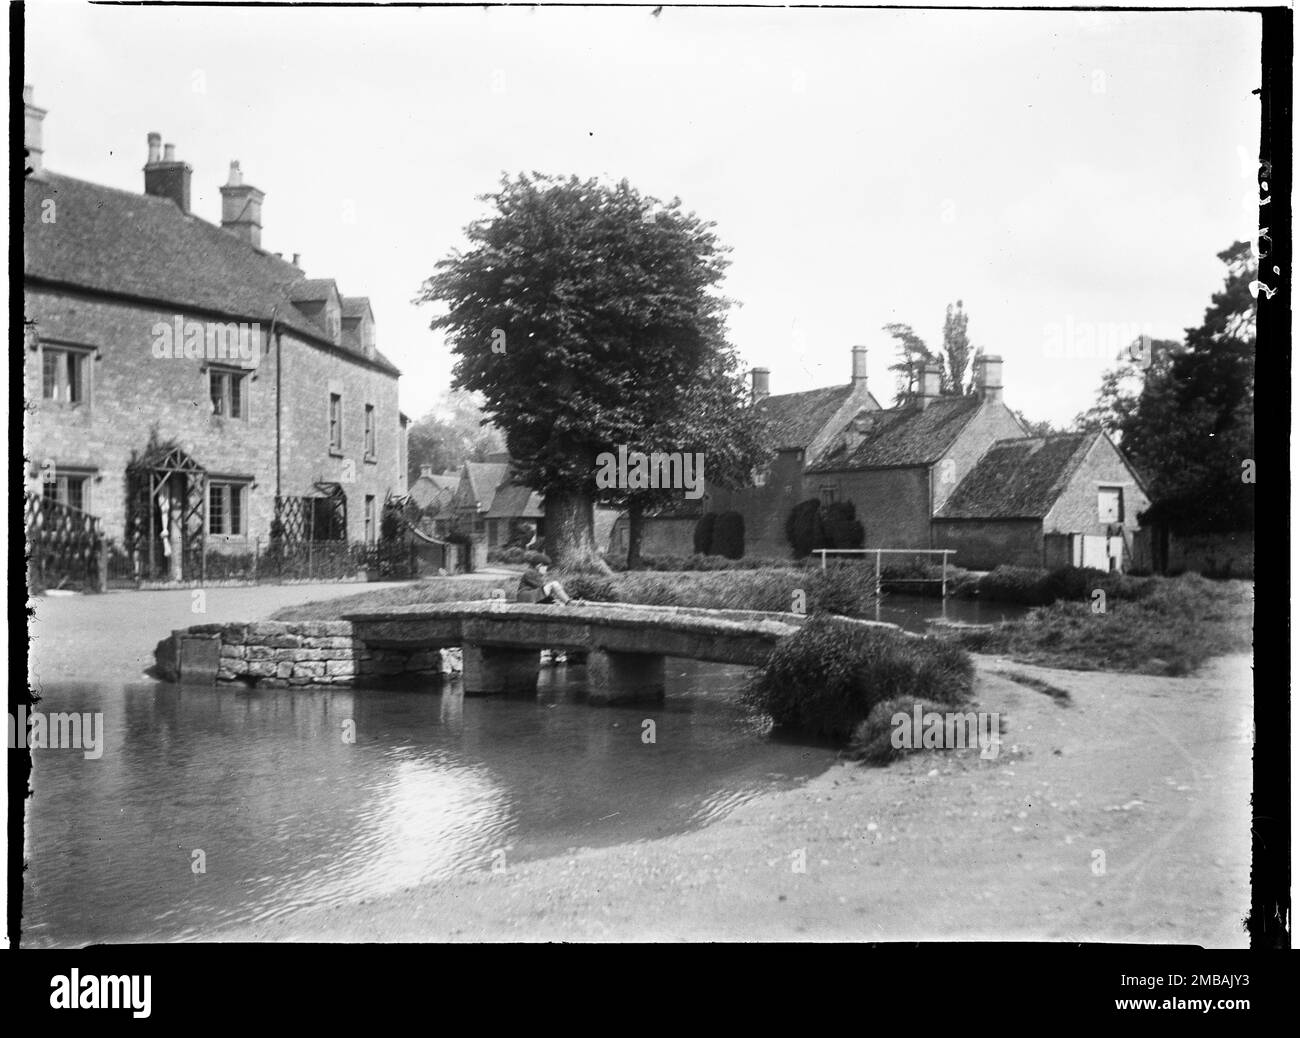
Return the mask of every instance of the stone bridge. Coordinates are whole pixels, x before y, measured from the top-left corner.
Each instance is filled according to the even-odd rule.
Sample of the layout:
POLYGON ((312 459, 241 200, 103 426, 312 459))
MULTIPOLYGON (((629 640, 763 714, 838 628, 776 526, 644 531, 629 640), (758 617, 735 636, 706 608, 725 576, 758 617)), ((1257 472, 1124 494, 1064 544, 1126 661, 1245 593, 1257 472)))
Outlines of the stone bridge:
MULTIPOLYGON (((779 641, 797 631, 807 617, 797 614, 589 603, 567 606, 508 603, 497 599, 393 607, 344 615, 341 621, 205 625, 174 633, 158 647, 159 671, 166 677, 189 681, 235 681, 272 686, 364 683, 364 677, 434 672, 430 662, 441 648, 463 649, 463 681, 466 694, 528 693, 536 690, 541 648, 586 654, 588 694, 593 703, 656 698, 664 693, 664 658, 676 657, 728 664, 761 665, 779 641)), ((894 625, 863 621, 845 621, 895 629, 894 625)))

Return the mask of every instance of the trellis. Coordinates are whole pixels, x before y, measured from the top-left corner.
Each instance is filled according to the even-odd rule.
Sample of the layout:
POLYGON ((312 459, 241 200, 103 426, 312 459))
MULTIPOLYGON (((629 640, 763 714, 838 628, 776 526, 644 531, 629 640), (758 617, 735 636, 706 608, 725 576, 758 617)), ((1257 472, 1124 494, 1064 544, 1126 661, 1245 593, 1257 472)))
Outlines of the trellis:
POLYGON ((127 513, 125 545, 142 579, 160 579, 170 576, 167 551, 163 548, 163 525, 160 515, 160 505, 166 505, 169 515, 168 531, 170 535, 171 501, 179 501, 179 521, 181 532, 181 573, 185 579, 203 579, 206 561, 207 472, 176 445, 151 443, 142 456, 127 465, 127 513))
POLYGON ((346 495, 339 483, 316 482, 316 494, 299 497, 276 497, 275 504, 276 527, 272 537, 289 543, 328 541, 347 541, 347 506, 346 495))
POLYGON ((24 502, 24 513, 27 548, 29 552, 29 582, 32 587, 56 587, 71 581, 97 587, 100 554, 103 549, 99 518, 83 511, 27 491, 24 502))

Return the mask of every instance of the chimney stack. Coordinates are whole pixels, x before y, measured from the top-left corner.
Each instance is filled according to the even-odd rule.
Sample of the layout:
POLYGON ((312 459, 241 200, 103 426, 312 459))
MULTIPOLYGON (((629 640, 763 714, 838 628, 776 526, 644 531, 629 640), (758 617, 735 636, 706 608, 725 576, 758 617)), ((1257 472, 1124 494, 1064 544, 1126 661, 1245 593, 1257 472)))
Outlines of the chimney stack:
POLYGON ((756 368, 751 369, 751 402, 756 403, 770 395, 770 370, 766 368, 756 368))
POLYGON ((927 362, 923 369, 917 400, 920 409, 924 410, 940 396, 941 374, 939 365, 935 362, 927 362))
POLYGON ((145 193, 152 196, 170 198, 187 215, 190 211, 191 183, 192 167, 175 159, 175 144, 165 144, 162 161, 158 160, 158 145, 161 139, 157 133, 149 133, 148 138, 148 161, 144 168, 145 180, 145 193))
POLYGON ((155 132, 147 134, 148 153, 147 165, 153 165, 161 162, 161 135, 155 132))
POLYGON ((292 256, 292 265, 301 269, 300 258, 301 260, 301 253, 295 252, 292 256))
POLYGON ((855 345, 852 349, 852 386, 854 390, 867 390, 867 346, 855 345))
POLYGON ((983 401, 990 402, 1002 401, 1002 358, 998 355, 980 355, 975 362, 975 382, 977 391, 983 401))
POLYGON ((432 478, 433 474, 431 464, 422 464, 420 468, 420 478, 432 478))
POLYGON ((24 144, 27 155, 26 163, 34 176, 39 176, 43 170, 43 159, 42 126, 46 111, 33 104, 33 87, 26 84, 23 88, 23 97, 25 113, 24 132, 24 144))
POLYGON ((265 194, 251 185, 244 184, 239 161, 231 161, 228 183, 220 188, 222 199, 222 228, 260 249, 262 224, 261 209, 265 194))

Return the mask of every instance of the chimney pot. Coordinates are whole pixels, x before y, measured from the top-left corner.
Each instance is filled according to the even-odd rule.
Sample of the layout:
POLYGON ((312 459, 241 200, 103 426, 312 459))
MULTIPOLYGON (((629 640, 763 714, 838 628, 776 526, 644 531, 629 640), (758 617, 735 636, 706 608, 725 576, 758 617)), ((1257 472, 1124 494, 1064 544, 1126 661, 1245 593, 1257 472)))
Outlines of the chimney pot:
POLYGON ((43 157, 42 124, 47 111, 38 107, 33 102, 34 93, 32 85, 24 85, 23 96, 25 113, 24 124, 24 144, 27 155, 26 163, 34 176, 43 172, 43 157))
POLYGON ((145 195, 169 198, 187 215, 190 211, 191 181, 192 169, 188 164, 175 160, 175 144, 165 144, 162 162, 158 160, 158 147, 161 137, 156 133, 150 133, 148 137, 149 159, 144 169, 145 177, 145 195))
POLYGON ((261 248, 261 207, 265 196, 263 192, 244 182, 239 160, 232 160, 230 168, 228 183, 219 188, 222 199, 222 228, 257 248, 261 248))
POLYGON ((941 376, 939 365, 935 362, 927 362, 923 368, 920 389, 917 397, 919 408, 923 411, 940 396, 941 376))
POLYGON ((753 403, 770 396, 770 369, 756 367, 751 370, 751 386, 753 403))
POLYGON ((432 466, 428 464, 423 464, 420 468, 420 478, 431 478, 433 474, 432 471, 432 466))
POLYGON ((981 355, 975 361, 975 380, 977 390, 982 400, 992 402, 1000 401, 1002 397, 1002 359, 1000 355, 981 355))
POLYGON ((292 264, 297 267, 300 267, 300 262, 301 254, 297 252, 293 253, 292 264))
POLYGON ((867 347, 862 345, 855 345, 852 349, 852 382, 855 389, 861 388, 865 389, 867 385, 867 347))

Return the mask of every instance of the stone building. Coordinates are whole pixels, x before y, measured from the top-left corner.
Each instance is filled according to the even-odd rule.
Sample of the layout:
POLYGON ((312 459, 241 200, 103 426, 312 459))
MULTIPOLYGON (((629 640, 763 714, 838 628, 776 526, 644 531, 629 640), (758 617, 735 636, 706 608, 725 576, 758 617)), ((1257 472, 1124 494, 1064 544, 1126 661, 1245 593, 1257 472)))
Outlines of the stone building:
POLYGON ((405 421, 398 408, 398 369, 376 347, 375 319, 367 297, 344 296, 332 278, 307 278, 296 254, 291 261, 262 248, 264 193, 244 181, 239 162, 232 162, 222 193, 220 222, 212 223, 190 210, 192 170, 156 132, 148 135, 142 193, 122 191, 47 170, 40 137, 44 115, 24 89, 28 175, 25 182, 24 245, 25 366, 27 486, 32 495, 99 518, 103 534, 144 575, 186 580, 209 551, 244 553, 276 534, 287 540, 374 542, 385 497, 405 493, 405 421))

